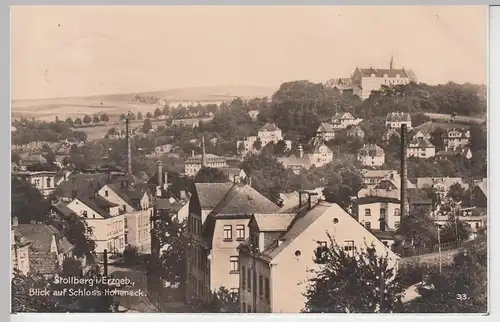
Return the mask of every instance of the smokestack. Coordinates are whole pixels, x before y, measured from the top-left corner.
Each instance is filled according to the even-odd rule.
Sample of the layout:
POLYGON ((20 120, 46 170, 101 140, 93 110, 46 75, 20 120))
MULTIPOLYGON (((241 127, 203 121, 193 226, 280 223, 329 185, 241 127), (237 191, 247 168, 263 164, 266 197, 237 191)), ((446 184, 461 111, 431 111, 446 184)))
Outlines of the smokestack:
POLYGON ((127 157, 126 162, 127 170, 126 170, 128 175, 130 175, 132 174, 131 147, 130 128, 130 112, 129 112, 126 118, 126 139, 127 157))
POLYGON ((163 178, 164 174, 163 173, 162 162, 160 159, 157 163, 157 185, 158 187, 162 187, 163 183, 163 178))
POLYGON ((205 147, 205 143, 204 136, 202 136, 202 143, 201 141, 202 149, 202 167, 206 167, 207 166, 206 161, 205 147))
POLYGON ((407 125, 402 123, 401 128, 401 171, 400 178, 401 182, 400 187, 400 198, 401 208, 400 212, 401 216, 402 221, 404 216, 408 215, 409 211, 409 208, 407 196, 407 154, 407 147, 406 143, 407 131, 407 125))

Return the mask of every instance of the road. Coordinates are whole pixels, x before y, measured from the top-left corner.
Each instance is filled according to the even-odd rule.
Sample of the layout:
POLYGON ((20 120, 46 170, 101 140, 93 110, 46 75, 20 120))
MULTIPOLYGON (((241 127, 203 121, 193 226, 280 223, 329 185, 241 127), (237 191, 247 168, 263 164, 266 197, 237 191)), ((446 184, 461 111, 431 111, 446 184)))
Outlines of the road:
MULTIPOLYGON (((132 281, 132 285, 123 287, 122 290, 132 290, 130 291, 141 290, 145 294, 147 294, 146 285, 146 278, 144 270, 141 266, 133 267, 121 267, 109 265, 108 268, 108 273, 111 278, 128 278, 132 281)), ((133 311, 137 311, 143 313, 160 312, 148 299, 147 296, 115 296, 115 299, 119 305, 133 311)))

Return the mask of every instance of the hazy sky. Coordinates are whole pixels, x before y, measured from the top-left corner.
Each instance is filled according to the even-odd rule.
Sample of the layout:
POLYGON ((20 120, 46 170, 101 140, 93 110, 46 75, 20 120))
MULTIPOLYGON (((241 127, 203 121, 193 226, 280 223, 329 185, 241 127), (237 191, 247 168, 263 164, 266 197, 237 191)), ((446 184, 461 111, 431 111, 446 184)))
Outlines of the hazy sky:
POLYGON ((334 77, 348 77, 357 66, 387 68, 393 52, 396 67, 412 68, 420 81, 434 84, 448 81, 486 83, 487 7, 437 7, 393 7, 245 6, 90 7, 27 7, 11 6, 11 48, 12 99, 77 96, 157 90, 191 86, 248 85, 279 86, 280 82, 302 79, 321 81, 334 77))

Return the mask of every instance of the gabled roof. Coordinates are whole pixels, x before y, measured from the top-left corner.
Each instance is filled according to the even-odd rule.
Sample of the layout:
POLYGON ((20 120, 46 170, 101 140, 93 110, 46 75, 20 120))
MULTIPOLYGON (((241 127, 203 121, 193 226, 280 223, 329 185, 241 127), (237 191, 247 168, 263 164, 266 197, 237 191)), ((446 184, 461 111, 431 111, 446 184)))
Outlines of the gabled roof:
POLYGON ((477 186, 486 197, 488 197, 488 189, 487 180, 486 178, 481 181, 481 182, 477 184, 477 186))
POLYGON ((396 170, 374 170, 364 169, 366 170, 362 170, 361 173, 364 178, 384 178, 389 176, 392 174, 397 174, 398 171, 396 170))
POLYGON ((318 133, 325 132, 334 132, 335 130, 332 124, 328 123, 326 123, 322 122, 318 128, 316 132, 320 132, 318 133))
POLYGON ((363 77, 371 77, 372 74, 375 74, 375 77, 384 77, 384 75, 387 75, 387 77, 396 77, 398 74, 401 78, 405 78, 409 77, 407 71, 404 69, 387 69, 367 68, 358 68, 358 69, 361 73, 363 77))
POLYGON ((423 137, 421 138, 416 138, 412 139, 409 143, 409 147, 426 148, 433 148, 435 147, 427 138, 423 137))
POLYGON ((257 225, 259 232, 273 232, 286 231, 296 215, 297 214, 281 213, 274 214, 254 214, 252 220, 254 220, 257 225))
POLYGON ((410 113, 400 112, 391 112, 387 114, 386 119, 387 122, 411 122, 411 117, 410 113))
MULTIPOLYGON (((381 183, 386 182, 390 182, 396 189, 400 189, 401 185, 401 177, 399 174, 395 173, 396 174, 390 174, 389 176, 382 179, 380 181, 375 188, 381 183)), ((407 188, 410 189, 416 188, 416 187, 411 181, 407 179, 407 188)))
POLYGON ((416 127, 415 126, 415 130, 421 131, 422 133, 427 134, 431 134, 438 128, 445 130, 456 129, 458 129, 465 130, 470 128, 470 125, 455 123, 442 123, 430 121, 428 121, 416 127))
POLYGON ((290 168, 299 167, 306 168, 304 169, 309 169, 312 165, 311 156, 308 154, 304 154, 302 158, 299 158, 297 155, 293 154, 289 156, 277 159, 283 164, 285 168, 291 167, 290 168))
POLYGON ((199 200, 200 204, 202 210, 213 210, 231 188, 234 184, 230 182, 225 183, 195 183, 194 187, 199 200))
POLYGON ((275 123, 268 123, 259 129, 259 131, 268 131, 272 132, 281 130, 277 127, 275 123))
POLYGON ((59 252, 65 253, 71 250, 73 247, 60 231, 54 227, 43 224, 18 224, 14 229, 15 234, 21 236, 22 239, 30 242, 30 250, 37 252, 42 252, 47 253, 51 251, 52 240, 54 235, 56 237, 56 241, 57 247, 59 252))
POLYGON ((399 204, 401 200, 394 198, 385 197, 377 196, 365 196, 367 197, 356 198, 354 202, 358 205, 362 205, 374 203, 394 203, 399 204))
POLYGON ((249 185, 245 184, 234 184, 228 191, 213 210, 210 215, 231 215, 261 213, 276 213, 280 208, 249 185))
POLYGON ((347 131, 347 133, 357 134, 362 133, 364 134, 364 131, 360 128, 362 127, 357 126, 354 126, 350 127, 347 131))
POLYGON ((105 209, 103 208, 102 203, 100 206, 100 201, 97 201, 96 199, 97 194, 96 194, 89 197, 79 197, 78 200, 93 210, 97 213, 102 217, 106 219, 111 217, 110 213, 105 209))
POLYGON ((123 188, 118 184, 107 184, 108 187, 115 193, 124 201, 129 205, 132 206, 134 204, 128 193, 128 191, 124 188, 123 188))
POLYGON ((333 152, 328 146, 323 143, 318 143, 313 145, 313 153, 319 153, 322 151, 318 150, 322 147, 325 147, 326 149, 326 153, 333 153, 333 152))
POLYGON ((56 188, 53 194, 58 197, 73 198, 73 189, 76 192, 78 197, 88 197, 95 193, 107 183, 108 177, 106 174, 98 173, 74 173, 69 175, 68 179, 59 184, 56 188))
POLYGON ((365 145, 360 149, 358 150, 358 154, 365 156, 379 156, 384 155, 385 152, 384 151, 382 148, 375 144, 367 144, 369 145, 365 145))
POLYGON ((60 201, 52 205, 52 208, 56 211, 61 215, 65 217, 69 217, 77 214, 72 210, 64 203, 60 201))

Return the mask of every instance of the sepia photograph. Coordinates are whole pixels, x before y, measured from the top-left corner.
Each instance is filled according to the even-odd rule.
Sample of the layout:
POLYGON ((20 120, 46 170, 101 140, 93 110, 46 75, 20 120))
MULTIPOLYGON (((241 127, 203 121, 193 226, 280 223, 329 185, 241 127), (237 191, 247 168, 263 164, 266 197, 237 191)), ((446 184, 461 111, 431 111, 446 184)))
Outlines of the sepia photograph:
POLYGON ((488 25, 488 6, 10 6, 11 63, 11 313, 411 313, 464 313, 488 314, 488 25))

